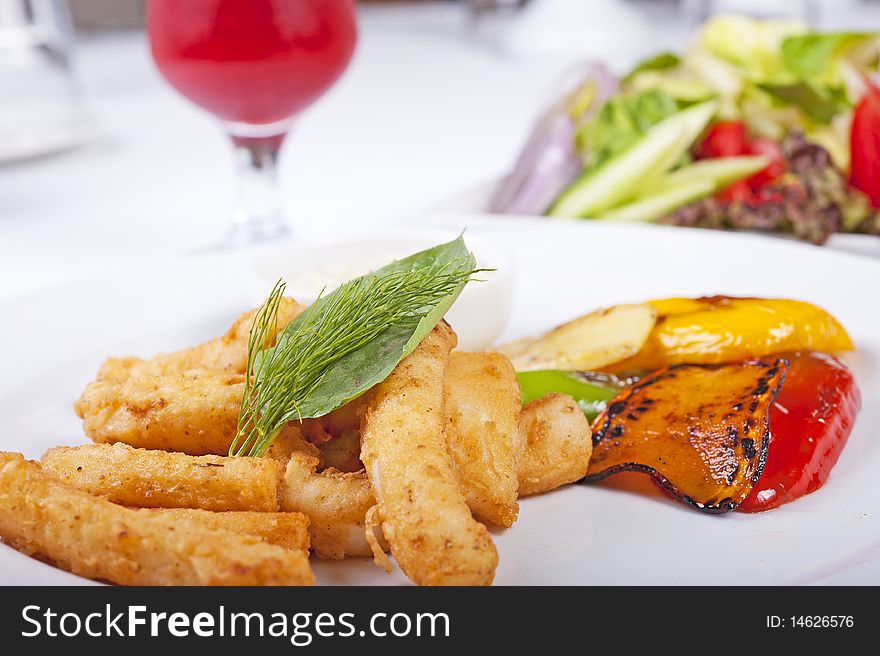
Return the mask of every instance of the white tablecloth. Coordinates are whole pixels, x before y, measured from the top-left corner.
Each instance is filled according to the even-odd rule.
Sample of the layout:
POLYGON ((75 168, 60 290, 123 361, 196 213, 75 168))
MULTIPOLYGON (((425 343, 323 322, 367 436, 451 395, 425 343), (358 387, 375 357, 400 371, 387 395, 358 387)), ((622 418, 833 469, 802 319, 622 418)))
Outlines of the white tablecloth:
MULTIPOLYGON (((529 120, 559 64, 510 62, 483 42, 469 38, 464 15, 456 5, 439 4, 430 8, 362 10, 360 39, 354 61, 342 80, 301 118, 286 145, 281 164, 282 193, 291 220, 305 237, 337 234, 352 226, 403 220, 457 192, 503 171, 515 154, 529 120)), ((217 123, 166 85, 153 66, 141 31, 82 38, 78 46, 78 72, 102 134, 93 143, 70 152, 0 167, 0 296, 23 292, 55 281, 145 256, 191 251, 216 242, 228 225, 233 197, 233 169, 228 144, 217 123)))

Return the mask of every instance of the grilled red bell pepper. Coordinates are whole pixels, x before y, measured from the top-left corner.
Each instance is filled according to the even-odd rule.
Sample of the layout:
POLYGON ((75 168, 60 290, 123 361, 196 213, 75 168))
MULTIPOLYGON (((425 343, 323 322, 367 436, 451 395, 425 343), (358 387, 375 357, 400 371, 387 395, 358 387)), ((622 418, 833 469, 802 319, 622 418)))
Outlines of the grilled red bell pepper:
POLYGON ((854 111, 850 134, 851 159, 850 184, 867 195, 875 208, 880 208, 880 88, 869 81, 867 91, 858 103, 854 111))
POLYGON ((825 353, 804 353, 788 356, 790 366, 786 379, 770 413, 770 442, 763 473, 750 494, 737 509, 741 511, 757 512, 771 509, 814 491, 823 485, 846 443, 861 403, 860 392, 852 374, 840 360, 825 353))

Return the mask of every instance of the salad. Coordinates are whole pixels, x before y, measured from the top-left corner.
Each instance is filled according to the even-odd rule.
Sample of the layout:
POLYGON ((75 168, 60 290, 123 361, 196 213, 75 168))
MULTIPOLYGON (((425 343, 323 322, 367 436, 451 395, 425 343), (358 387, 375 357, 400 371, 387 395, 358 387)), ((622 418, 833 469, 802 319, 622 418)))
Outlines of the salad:
POLYGON ((880 233, 880 89, 875 81, 880 65, 880 40, 874 32, 817 32, 798 22, 762 21, 740 16, 719 16, 708 21, 682 55, 662 52, 644 61, 618 79, 603 64, 585 63, 560 98, 540 117, 513 170, 496 191, 490 209, 495 212, 609 220, 653 222, 684 226, 781 232, 821 245, 835 232, 880 233))

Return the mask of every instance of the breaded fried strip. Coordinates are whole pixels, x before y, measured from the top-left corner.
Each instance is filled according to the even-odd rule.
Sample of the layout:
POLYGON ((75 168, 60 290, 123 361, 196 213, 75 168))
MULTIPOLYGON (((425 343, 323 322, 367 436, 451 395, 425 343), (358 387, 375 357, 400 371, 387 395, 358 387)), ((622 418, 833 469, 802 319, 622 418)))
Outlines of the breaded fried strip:
POLYGON ((226 531, 242 535, 247 535, 258 538, 264 542, 289 549, 309 551, 309 520, 306 515, 296 512, 265 512, 239 511, 219 512, 196 509, 173 508, 165 509, 136 509, 137 516, 148 517, 162 517, 180 523, 192 523, 208 529, 226 531))
POLYGON ((316 556, 326 559, 338 560, 349 557, 367 557, 373 554, 366 538, 365 517, 367 512, 376 502, 365 471, 346 473, 332 468, 317 472, 320 462, 317 456, 296 452, 291 454, 287 464, 279 499, 283 510, 301 512, 309 516, 310 546, 316 556))
POLYGON ((179 374, 131 377, 120 382, 100 379, 89 384, 73 408, 83 420, 84 431, 89 438, 98 443, 123 442, 135 447, 173 451, 195 455, 226 454, 236 432, 240 404, 244 389, 244 376, 212 373, 202 370, 179 374))
POLYGON ((156 450, 137 449, 123 444, 52 448, 42 457, 42 465, 66 483, 121 504, 138 507, 165 508, 197 508, 216 511, 243 510, 269 512, 278 510, 277 487, 280 475, 278 462, 265 458, 202 456, 198 457, 156 450))
MULTIPOLYGON (((204 370, 194 370, 181 374, 133 377, 118 381, 100 379, 89 384, 73 408, 83 420, 85 434, 95 442, 106 443, 122 442, 135 447, 183 452, 191 455, 226 454, 236 432, 241 398, 244 388, 244 376, 223 374, 204 370)), ((324 417, 304 421, 303 430, 308 432, 315 443, 337 439, 343 434, 358 431, 360 419, 357 413, 361 403, 360 397, 324 417)), ((338 455, 340 464, 348 463, 347 467, 354 467, 356 463, 334 447, 330 447, 331 456, 338 455)), ((358 441, 355 453, 359 453, 359 436, 348 435, 348 439, 358 441)))
POLYGON ((305 552, 267 544, 258 538, 205 528, 197 523, 181 521, 174 517, 148 517, 65 484, 19 454, 0 453, 0 537, 22 553, 40 557, 76 574, 126 585, 311 585, 315 582, 305 552))
POLYGON ((279 491, 279 500, 282 510, 303 513, 309 517, 310 546, 316 556, 326 559, 339 560, 348 557, 367 557, 373 555, 365 536, 365 514, 376 502, 364 471, 347 473, 331 468, 318 472, 321 462, 318 449, 302 437, 298 430, 285 430, 275 441, 270 449, 282 454, 285 465, 285 472, 279 491))
POLYGON ((519 462, 525 448, 525 437, 519 432, 519 417, 521 409, 521 395, 515 372, 509 360, 500 353, 474 353, 452 352, 447 366, 444 390, 445 396, 446 432, 450 454, 455 465, 467 503, 479 519, 509 528, 516 519, 518 514, 517 494, 519 462))
POLYGON ((291 454, 296 451, 303 451, 312 452, 315 448, 303 438, 300 426, 294 423, 288 423, 282 428, 261 457, 272 459, 279 463, 279 471, 283 472, 287 462, 291 454))
MULTIPOLYGON (((148 360, 133 357, 108 359, 101 368, 97 379, 120 381, 133 376, 153 376, 183 373, 193 369, 208 369, 218 372, 243 374, 246 368, 247 356, 247 347, 250 330, 259 307, 242 314, 223 335, 196 346, 171 353, 158 355, 148 360)), ((278 314, 277 331, 283 330, 306 307, 289 298, 283 298, 279 305, 278 314)), ((276 332, 270 332, 266 342, 274 341, 276 332)))
POLYGON ((589 422, 574 400, 568 394, 552 393, 532 402, 523 409, 520 418, 520 430, 526 441, 526 449, 520 463, 519 474, 519 492, 521 496, 542 493, 579 480, 586 475, 592 451, 592 442, 589 422))
POLYGON ((443 382, 448 355, 455 344, 455 335, 445 322, 441 322, 412 353, 401 361, 387 379, 374 388, 363 422, 361 456, 378 501, 381 526, 396 561, 413 581, 422 585, 486 585, 491 583, 499 559, 486 527, 474 519, 461 491, 447 447, 444 431, 443 382))

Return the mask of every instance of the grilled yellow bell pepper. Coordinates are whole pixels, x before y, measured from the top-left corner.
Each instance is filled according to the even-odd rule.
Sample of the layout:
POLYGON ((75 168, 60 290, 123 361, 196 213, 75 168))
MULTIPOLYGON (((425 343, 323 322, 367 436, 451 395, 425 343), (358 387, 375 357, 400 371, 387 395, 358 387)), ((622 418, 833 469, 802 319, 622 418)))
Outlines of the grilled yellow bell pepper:
POLYGON ((785 299, 738 298, 722 296, 692 299, 672 298, 648 302, 658 311, 658 319, 646 342, 637 354, 608 368, 618 372, 652 370, 674 364, 713 364, 737 362, 752 358, 790 351, 815 351, 834 352, 851 350, 855 347, 843 326, 828 312, 810 303, 785 299))

